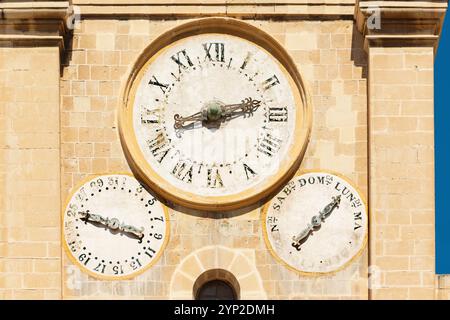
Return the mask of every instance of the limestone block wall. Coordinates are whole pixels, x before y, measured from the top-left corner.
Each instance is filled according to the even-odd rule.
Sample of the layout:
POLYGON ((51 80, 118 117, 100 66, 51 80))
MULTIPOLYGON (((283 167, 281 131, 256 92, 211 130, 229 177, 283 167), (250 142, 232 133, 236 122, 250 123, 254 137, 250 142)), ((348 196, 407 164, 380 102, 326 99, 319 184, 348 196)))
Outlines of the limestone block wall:
POLYGON ((57 299, 61 297, 60 203, 60 162, 59 63, 59 47, 0 47, 0 299, 57 299))
MULTIPOLYGON (((265 245, 262 234, 259 209, 243 214, 222 215, 196 212, 189 215, 171 207, 171 239, 160 261, 148 271, 132 280, 116 282, 99 281, 81 273, 63 254, 63 298, 178 298, 184 290, 172 285, 177 278, 191 281, 197 274, 184 271, 180 274, 180 263, 191 256, 204 256, 199 265, 212 265, 208 262, 215 253, 204 248, 213 246, 224 247, 233 254, 247 257, 255 270, 253 288, 253 294, 273 299, 325 298, 347 298, 364 299, 368 298, 367 279, 367 253, 363 254, 356 263, 335 275, 318 278, 307 278, 298 275, 274 261, 265 245)), ((189 19, 157 20, 133 18, 126 20, 99 20, 94 18, 82 20, 80 28, 74 31, 72 46, 65 60, 61 82, 61 145, 62 167, 61 181, 63 200, 78 181, 87 175, 130 170, 122 152, 117 129, 117 117, 119 90, 128 75, 129 67, 148 44, 163 32, 189 19)), ((246 21, 269 33, 288 50, 308 84, 313 99, 314 111, 313 130, 309 147, 302 165, 304 169, 320 168, 339 171, 353 180, 363 192, 367 193, 367 64, 362 37, 355 28, 352 19, 327 21, 272 21, 264 19, 246 21)), ((217 262, 215 268, 224 267, 217 262)), ((239 275, 247 274, 243 271, 239 275)))
POLYGON ((378 266, 381 270, 379 285, 373 288, 373 298, 416 299, 433 298, 435 294, 434 257, 434 168, 433 71, 434 55, 432 47, 384 48, 370 47, 369 52, 369 86, 370 177, 371 240, 371 264, 378 266))
POLYGON ((240 288, 240 299, 450 299, 450 277, 434 275, 434 217, 433 60, 447 4, 445 0, 423 1, 357 1, 353 0, 281 1, 222 1, 174 0, 169 4, 151 0, 72 0, 78 10, 80 22, 71 33, 66 28, 69 1, 6 1, 0 2, 0 210, 0 299, 159 299, 192 298, 197 278, 214 269, 209 275, 231 271, 240 288), (370 214, 369 245, 358 260, 337 274, 315 278, 301 276, 279 264, 270 254, 263 240, 260 207, 251 211, 226 214, 187 211, 176 207, 169 208, 171 227, 169 243, 159 261, 150 269, 130 281, 101 281, 88 276, 72 265, 60 244, 60 214, 67 195, 87 175, 130 171, 119 140, 117 118, 120 89, 130 72, 130 67, 143 49, 161 34, 180 24, 206 16, 226 16, 241 19, 267 32, 283 45, 296 63, 312 97, 313 119, 311 139, 300 169, 326 169, 339 172, 354 181, 368 201, 370 214), (378 6, 381 20, 380 29, 368 29, 367 22, 372 5, 378 6))

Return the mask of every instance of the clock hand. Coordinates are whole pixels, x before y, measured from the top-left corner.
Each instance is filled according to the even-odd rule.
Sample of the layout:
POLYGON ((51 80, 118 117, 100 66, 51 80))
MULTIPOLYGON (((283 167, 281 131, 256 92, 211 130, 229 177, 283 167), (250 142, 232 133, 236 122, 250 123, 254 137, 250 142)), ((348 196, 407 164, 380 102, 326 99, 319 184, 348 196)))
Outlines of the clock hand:
POLYGON ((319 214, 312 217, 311 221, 304 230, 301 231, 298 235, 293 237, 292 241, 292 246, 299 251, 302 244, 307 239, 314 229, 320 227, 323 220, 330 216, 334 209, 338 209, 339 207, 341 196, 339 195, 335 197, 332 197, 332 201, 323 208, 319 213, 319 214))
POLYGON ((117 218, 107 218, 100 216, 102 215, 88 213, 90 212, 88 210, 84 212, 78 212, 82 220, 86 222, 91 222, 100 224, 105 226, 112 230, 117 230, 132 234, 136 237, 141 241, 144 236, 144 227, 139 228, 129 225, 121 224, 117 218))
POLYGON ((223 106, 223 117, 228 117, 232 116, 235 111, 241 112, 245 114, 251 114, 258 109, 261 103, 262 102, 258 100, 254 100, 250 97, 241 101, 241 103, 237 104, 232 104, 223 106))
POLYGON ((201 111, 185 117, 180 116, 178 113, 173 116, 175 121, 174 126, 175 129, 179 129, 185 126, 185 122, 191 122, 187 125, 197 121, 202 121, 213 122, 225 119, 241 113, 250 115, 260 107, 261 101, 252 99, 253 98, 249 97, 241 101, 241 103, 235 104, 230 104, 226 105, 218 101, 213 101, 208 103, 203 107, 201 111))
POLYGON ((174 127, 175 129, 179 129, 183 127, 185 122, 189 122, 204 121, 206 120, 206 118, 203 113, 203 109, 202 111, 198 112, 186 117, 183 117, 178 114, 175 114, 174 116, 175 124, 174 122, 174 127))

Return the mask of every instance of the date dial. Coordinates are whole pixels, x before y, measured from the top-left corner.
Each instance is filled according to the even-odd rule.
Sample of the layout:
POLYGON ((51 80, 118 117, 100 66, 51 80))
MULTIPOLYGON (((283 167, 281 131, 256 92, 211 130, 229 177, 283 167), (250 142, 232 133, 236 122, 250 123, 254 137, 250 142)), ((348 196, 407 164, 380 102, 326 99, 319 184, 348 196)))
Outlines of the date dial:
POLYGON ((70 198, 63 214, 64 245, 69 256, 82 270, 95 277, 100 278, 117 279, 130 278, 145 270, 158 259, 168 239, 168 220, 166 208, 159 202, 136 180, 132 176, 121 174, 96 176, 90 179, 77 188, 70 198))

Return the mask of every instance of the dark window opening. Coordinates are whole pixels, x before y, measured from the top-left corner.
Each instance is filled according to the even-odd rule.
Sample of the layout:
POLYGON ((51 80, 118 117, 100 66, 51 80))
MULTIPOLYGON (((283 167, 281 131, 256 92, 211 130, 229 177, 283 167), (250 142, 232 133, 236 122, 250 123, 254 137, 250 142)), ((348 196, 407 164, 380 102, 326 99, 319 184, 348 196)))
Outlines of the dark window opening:
POLYGON ((198 300, 235 300, 237 299, 235 290, 231 285, 224 281, 220 280, 212 280, 203 284, 197 291, 195 299, 198 300))

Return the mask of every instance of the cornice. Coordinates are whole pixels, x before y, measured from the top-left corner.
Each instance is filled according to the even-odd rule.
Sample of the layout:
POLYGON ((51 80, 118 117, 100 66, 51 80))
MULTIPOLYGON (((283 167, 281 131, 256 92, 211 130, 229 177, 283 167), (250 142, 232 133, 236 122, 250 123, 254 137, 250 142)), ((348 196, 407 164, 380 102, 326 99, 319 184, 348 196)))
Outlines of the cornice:
POLYGON ((0 3, 0 44, 4 46, 45 46, 50 45, 59 47, 62 54, 64 47, 65 39, 69 36, 69 31, 66 23, 69 12, 70 3, 67 1, 56 0, 52 1, 33 1, 27 0, 18 1, 6 0, 0 3))
POLYGON ((295 19, 299 18, 306 19, 318 18, 323 19, 353 19, 355 0, 206 0, 110 0, 73 0, 73 5, 78 6, 83 17, 92 18, 102 18, 106 19, 117 18, 149 17, 161 19, 188 18, 195 18, 215 16, 229 17, 247 19, 295 19))
POLYGON ((406 1, 397 1, 357 1, 355 8, 355 19, 357 28, 365 38, 365 43, 364 45, 366 50, 370 47, 384 46, 388 47, 397 46, 430 46, 436 49, 441 31, 444 18, 447 8, 447 0, 421 1, 412 0, 406 1), (379 20, 379 27, 374 27, 367 23, 370 18, 379 20), (374 17, 378 14, 378 18, 374 17))
POLYGON ((32 45, 54 43, 56 38, 61 40, 59 46, 63 51, 65 40, 71 34, 67 24, 70 5, 76 6, 83 19, 96 18, 108 19, 154 17, 161 19, 214 16, 228 16, 237 18, 284 19, 355 19, 357 28, 365 38, 365 47, 374 46, 437 46, 447 6, 447 0, 415 1, 417 0, 399 1, 324 0, 211 0, 207 1, 193 0, 173 0, 169 2, 160 0, 56 0, 51 1, 23 0, 4 0, 0 5, 0 42, 24 45, 32 45), (367 23, 373 12, 373 8, 378 9, 380 20, 380 29, 370 29, 367 23))

